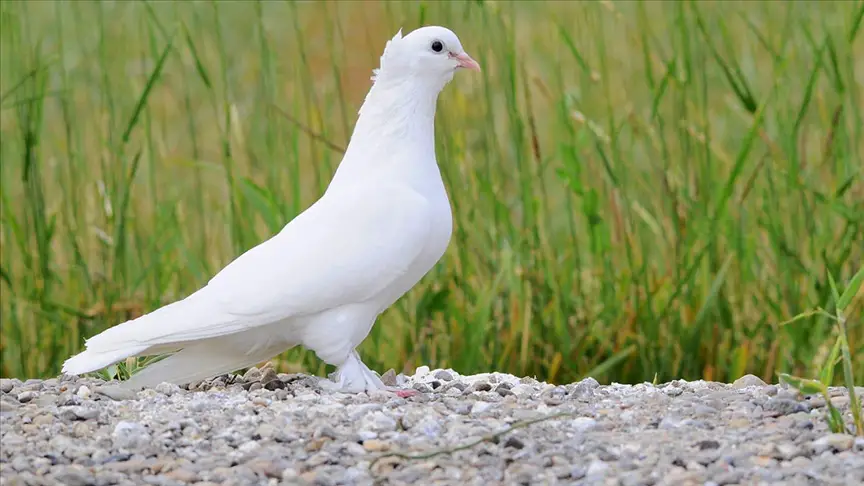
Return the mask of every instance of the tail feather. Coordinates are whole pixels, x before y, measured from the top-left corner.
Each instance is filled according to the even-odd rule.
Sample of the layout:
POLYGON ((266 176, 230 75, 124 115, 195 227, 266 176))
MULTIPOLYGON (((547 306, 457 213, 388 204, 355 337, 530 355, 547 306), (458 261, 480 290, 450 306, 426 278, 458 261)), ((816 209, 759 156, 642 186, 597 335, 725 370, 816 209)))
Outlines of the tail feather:
MULTIPOLYGON (((68 359, 61 368, 64 373, 81 374, 98 370, 129 357, 156 354, 174 351, 196 341, 197 335, 193 335, 195 329, 209 330, 210 335, 217 335, 227 319, 212 312, 212 306, 206 306, 197 292, 186 298, 162 307, 142 316, 114 326, 86 340, 84 351, 68 359), (183 329, 191 329, 194 331, 183 336, 183 329)), ((234 322, 229 317, 228 322, 234 322)))
POLYGON ((135 347, 129 347, 122 349, 116 349, 102 352, 93 350, 86 350, 66 360, 63 365, 62 372, 65 373, 78 375, 90 372, 95 371, 132 356, 141 355, 148 347, 146 346, 139 346, 135 347))
POLYGON ((153 387, 163 382, 173 383, 179 385, 206 379, 253 365, 266 360, 282 351, 285 346, 269 346, 256 348, 247 353, 243 352, 244 348, 238 348, 228 340, 211 339, 183 349, 171 356, 150 365, 132 376, 128 381, 124 382, 122 386, 134 389, 153 387))

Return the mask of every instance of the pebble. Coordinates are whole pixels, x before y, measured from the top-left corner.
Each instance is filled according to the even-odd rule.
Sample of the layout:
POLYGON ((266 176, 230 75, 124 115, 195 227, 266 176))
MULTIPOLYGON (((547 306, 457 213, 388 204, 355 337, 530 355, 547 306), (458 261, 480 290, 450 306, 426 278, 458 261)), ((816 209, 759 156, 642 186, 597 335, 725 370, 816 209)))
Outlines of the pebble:
POLYGON ((91 392, 90 388, 85 385, 83 385, 78 388, 76 395, 80 398, 85 400, 90 398, 91 394, 91 392))
POLYGON ((72 406, 67 408, 61 413, 61 417, 68 421, 75 420, 89 420, 96 419, 100 414, 99 408, 84 406, 72 406))
POLYGON ((123 449, 134 449, 146 445, 150 439, 150 435, 146 427, 141 424, 136 422, 120 421, 115 425, 112 435, 115 447, 123 449))
POLYGON ((120 386, 101 386, 96 389, 96 392, 109 398, 116 401, 127 400, 137 400, 137 393, 132 390, 119 387, 120 386))
POLYGON ((571 421, 571 424, 576 431, 581 432, 586 432, 591 430, 597 427, 597 422, 595 419, 588 417, 577 417, 571 421))
POLYGON ((435 372, 433 376, 438 379, 447 382, 453 381, 453 377, 451 372, 446 370, 439 370, 435 372))
POLYGON ((732 383, 732 388, 736 389, 740 389, 750 387, 764 387, 768 385, 760 378, 751 374, 747 374, 739 378, 732 383))
POLYGON ((811 443, 811 448, 814 454, 819 455, 826 451, 831 450, 839 452, 845 451, 851 449, 854 443, 854 437, 850 435, 837 433, 832 433, 819 438, 811 443))
POLYGON ((802 403, 791 399, 779 398, 774 397, 768 400, 763 407, 765 411, 783 415, 787 415, 802 412, 808 412, 808 407, 802 403))
MULTIPOLYGON (((422 392, 405 400, 387 392, 351 394, 322 390, 317 377, 279 374, 269 365, 180 387, 166 383, 138 392, 92 378, 63 376, 48 381, 0 379, 0 428, 2 435, 0 458, 3 484, 144 485, 287 484, 585 484, 589 485, 708 484, 860 484, 864 467, 864 438, 830 433, 811 396, 806 402, 787 390, 748 374, 732 384, 678 380, 657 386, 647 383, 602 385, 592 378, 565 385, 546 384, 533 378, 494 373, 464 376, 454 370, 419 367, 411 377, 390 370, 381 377, 386 384, 422 392), (522 427, 464 450, 425 458, 382 457, 370 470, 372 459, 390 452, 416 454, 464 445, 518 423, 563 412, 570 415, 522 427)), ((831 400, 851 425, 848 396, 841 387, 829 389, 831 400)))

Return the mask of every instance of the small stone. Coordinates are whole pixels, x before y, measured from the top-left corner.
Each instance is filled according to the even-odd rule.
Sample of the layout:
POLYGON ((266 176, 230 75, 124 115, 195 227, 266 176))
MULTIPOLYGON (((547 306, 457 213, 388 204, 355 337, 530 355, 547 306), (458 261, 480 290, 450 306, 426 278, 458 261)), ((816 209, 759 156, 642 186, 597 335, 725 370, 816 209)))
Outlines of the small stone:
POLYGON ((260 445, 257 441, 253 440, 249 440, 240 445, 237 450, 244 453, 250 453, 255 451, 259 449, 260 445))
POLYGON ((699 450, 713 449, 717 449, 720 447, 720 443, 717 440, 704 440, 697 443, 696 446, 699 450))
POLYGON ((525 445, 519 438, 510 435, 504 444, 504 448, 509 447, 517 449, 523 449, 525 445))
POLYGON ((470 413, 473 415, 483 414, 484 413, 491 409, 494 405, 493 403, 481 401, 475 401, 471 407, 470 413))
POLYGON ((135 449, 146 445, 150 440, 150 435, 146 427, 139 423, 126 421, 120 421, 116 425, 112 434, 115 447, 126 449, 135 449))
POLYGON ((586 476, 598 475, 605 473, 609 469, 609 465, 603 461, 597 460, 593 460, 589 465, 586 471, 586 476))
POLYGON ((573 385, 569 396, 574 399, 589 397, 593 395, 595 389, 599 387, 599 382, 595 379, 590 377, 584 379, 573 385))
POLYGON ((389 386, 393 386, 393 387, 397 386, 397 376, 394 369, 391 368, 380 377, 384 385, 389 386))
POLYGON ((831 398, 831 404, 838 408, 843 408, 849 405, 850 401, 850 396, 837 396, 831 398))
POLYGON ((771 412, 778 415, 787 415, 802 412, 807 412, 808 408, 802 403, 789 399, 775 397, 768 400, 762 408, 767 412, 771 412))
POLYGON ((166 382, 163 382, 159 384, 153 389, 157 392, 166 396, 171 396, 181 391, 180 387, 175 384, 170 383, 166 382))
POLYGON ((280 379, 276 378, 277 379, 272 379, 268 381, 264 384, 264 389, 272 391, 279 390, 286 388, 286 384, 280 379))
POLYGON ((696 404, 692 411, 693 416, 698 417, 709 417, 714 415, 718 413, 718 410, 715 408, 701 404, 696 404))
POLYGON ((577 417, 570 422, 572 427, 579 432, 586 432, 593 429, 597 427, 597 422, 595 419, 588 417, 577 417))
POLYGON ((4 396, 4 399, 0 400, 0 413, 4 413, 11 412, 21 407, 21 403, 14 402, 10 399, 6 399, 4 396))
POLYGON ((776 446, 777 456, 785 461, 789 461, 798 456, 802 453, 801 449, 797 445, 790 443, 781 443, 776 446))
POLYGON ((81 420, 89 420, 98 418, 100 413, 98 409, 81 406, 73 406, 65 409, 61 414, 61 418, 68 421, 81 420))
POLYGON ((253 382, 259 381, 261 378, 261 371, 255 367, 250 367, 243 376, 243 380, 248 383, 253 382))
POLYGON ((847 434, 833 433, 822 437, 812 442, 810 446, 811 449, 815 455, 819 455, 826 451, 831 450, 839 452, 845 451, 851 449, 854 443, 854 437, 847 434))
POLYGON ((0 392, 5 393, 9 393, 15 386, 15 384, 13 380, 3 378, 5 379, 0 379, 0 392))
POLYGON ((662 419, 658 425, 658 428, 667 430, 670 429, 675 429, 687 424, 689 421, 678 416, 674 415, 667 415, 662 419))
POLYGON ((376 439, 371 439, 363 441, 363 447, 366 451, 371 452, 377 452, 384 451, 389 449, 389 445, 383 441, 376 439))
POLYGON ((273 369, 269 362, 265 366, 260 369, 261 375, 260 381, 263 383, 278 378, 278 375, 275 369, 273 369))
POLYGON ((60 484, 67 486, 87 486, 95 483, 95 479, 92 474, 83 469, 79 469, 79 467, 70 467, 64 468, 61 472, 53 474, 53 479, 57 481, 60 484))
POLYGON ((96 392, 109 398, 115 401, 132 400, 137 400, 138 396, 136 392, 132 390, 123 388, 119 386, 101 386, 96 389, 96 392))
POLYGON ((424 365, 417 368, 416 368, 414 376, 420 378, 418 377, 423 377, 429 374, 430 373, 430 369, 429 367, 424 365))
POLYGON ((172 480, 188 483, 196 482, 198 479, 198 474, 183 468, 179 468, 169 472, 163 475, 163 476, 172 480))
POLYGON ((376 411, 366 415, 362 421, 365 430, 371 430, 377 432, 384 432, 395 431, 398 425, 397 421, 393 418, 380 411, 376 411))
POLYGON ((739 378, 733 382, 732 387, 736 389, 740 389, 749 387, 754 386, 762 387, 768 385, 762 379, 756 376, 751 374, 747 374, 739 378))
POLYGON ((338 440, 339 436, 338 432, 329 425, 326 425, 316 428, 312 435, 314 438, 326 438, 334 440, 338 440))
POLYGON ((58 397, 50 393, 46 393, 39 396, 31 402, 41 408, 45 408, 55 406, 57 401, 58 397))
POLYGON ((735 471, 730 471, 719 474, 715 477, 712 478, 717 485, 721 486, 740 483, 745 474, 744 471, 734 470, 735 471))
POLYGON ((32 423, 38 426, 45 425, 49 425, 54 422, 55 419, 53 415, 49 414, 40 414, 34 418, 32 423))
POLYGON ((18 394, 17 397, 18 401, 22 403, 26 403, 32 400, 38 396, 37 392, 31 391, 25 391, 23 392, 18 394))
POLYGON ((445 370, 442 369, 435 372, 434 376, 435 378, 445 382, 449 382, 453 380, 453 376, 449 371, 445 370))
POLYGON ((85 400, 90 398, 91 394, 91 392, 90 388, 85 385, 81 385, 83 386, 80 386, 76 393, 76 396, 80 397, 80 398, 85 400))
POLYGON ((482 392, 487 392, 492 390, 492 388, 491 384, 484 382, 479 382, 474 384, 471 388, 475 391, 482 392))
POLYGON ((83 422, 76 422, 72 429, 72 435, 77 438, 84 438, 90 435, 92 432, 89 425, 83 422))

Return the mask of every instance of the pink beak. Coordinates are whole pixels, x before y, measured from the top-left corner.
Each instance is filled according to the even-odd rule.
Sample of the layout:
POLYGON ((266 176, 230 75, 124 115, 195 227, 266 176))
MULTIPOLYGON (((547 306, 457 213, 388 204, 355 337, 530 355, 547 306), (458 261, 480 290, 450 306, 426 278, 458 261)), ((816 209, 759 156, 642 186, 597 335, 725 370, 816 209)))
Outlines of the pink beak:
POLYGON ((466 53, 462 53, 457 55, 451 55, 452 58, 458 60, 458 67, 465 68, 477 71, 481 71, 479 64, 474 60, 466 53))

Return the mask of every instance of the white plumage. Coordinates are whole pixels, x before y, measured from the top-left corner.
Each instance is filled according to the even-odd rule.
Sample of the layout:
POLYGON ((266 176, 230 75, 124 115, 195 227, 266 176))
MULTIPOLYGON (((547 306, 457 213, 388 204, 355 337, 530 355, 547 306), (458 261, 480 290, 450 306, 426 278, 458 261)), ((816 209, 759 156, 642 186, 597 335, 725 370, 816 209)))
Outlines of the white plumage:
POLYGON ((208 284, 186 298, 109 329, 87 340, 86 350, 64 362, 63 371, 74 375, 93 371, 132 356, 175 353, 135 374, 126 384, 135 388, 153 386, 163 381, 183 384, 253 365, 299 344, 313 350, 320 359, 339 368, 334 388, 352 392, 388 388, 362 362, 354 349, 367 337, 376 317, 418 282, 443 255, 451 237, 452 223, 449 201, 437 165, 434 148, 434 119, 437 96, 459 67, 479 69, 451 30, 435 26, 418 29, 402 38, 401 31, 387 43, 344 157, 324 195, 270 239, 247 251, 220 271, 208 284))

